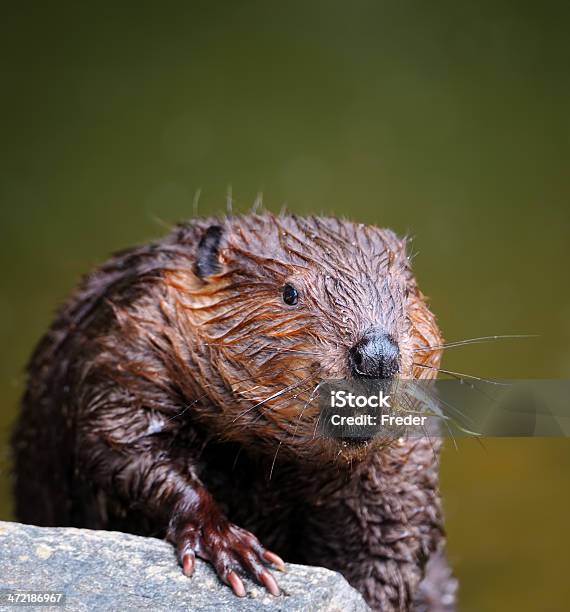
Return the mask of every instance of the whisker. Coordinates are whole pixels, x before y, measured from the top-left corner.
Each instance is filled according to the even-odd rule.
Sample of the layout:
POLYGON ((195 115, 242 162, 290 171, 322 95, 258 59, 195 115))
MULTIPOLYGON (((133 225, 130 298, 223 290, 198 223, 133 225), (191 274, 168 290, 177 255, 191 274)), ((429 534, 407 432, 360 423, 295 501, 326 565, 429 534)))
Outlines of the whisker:
POLYGON ((270 470, 269 476, 269 480, 271 480, 274 468, 279 450, 280 450, 283 440, 280 440, 275 453, 273 459, 270 470))
POLYGON ((262 192, 258 192, 255 199, 250 212, 255 215, 263 206, 263 194, 262 192))
POLYGON ((522 339, 539 337, 539 334, 514 334, 512 335, 501 335, 485 336, 462 340, 445 343, 438 345, 432 345, 415 349, 411 352, 424 352, 430 350, 435 350, 452 348, 467 345, 489 342, 507 339, 522 339))
POLYGON ((463 382, 464 382, 463 377, 491 384, 502 386, 510 386, 510 384, 483 378, 472 375, 456 372, 424 364, 413 362, 413 365, 419 367, 426 369, 432 370, 441 373, 447 374, 463 382))
MULTIPOLYGON (((236 383, 246 382, 253 381, 262 377, 272 376, 286 372, 294 372, 307 369, 308 365, 304 365, 296 368, 289 368, 273 369, 265 370, 261 373, 255 376, 240 380, 236 381, 236 383)), ((256 385, 253 389, 249 389, 245 391, 252 391, 260 385, 256 385)), ((244 391, 238 392, 243 395, 244 391)))
POLYGON ((276 392, 272 394, 268 397, 261 401, 253 405, 246 410, 237 415, 232 421, 233 424, 239 419, 247 414, 253 410, 265 404, 269 401, 281 397, 285 393, 289 391, 294 390, 312 377, 312 375, 300 381, 297 381, 276 392))
POLYGON ((431 448, 433 456, 436 458, 437 454, 433 441, 426 428, 422 425, 421 427, 423 431, 424 435, 427 439, 431 448))
POLYGON ((423 402, 428 402, 432 408, 435 404, 435 409, 431 413, 427 413, 442 419, 453 440, 454 445, 457 449, 455 438, 448 423, 449 420, 456 428, 472 437, 479 437, 481 434, 470 429, 455 417, 450 415, 448 411, 441 410, 441 403, 459 415, 465 422, 475 426, 475 420, 452 404, 446 401, 438 394, 422 388, 415 386, 411 394, 404 397, 407 399, 411 398, 423 402))
MULTIPOLYGON (((469 416, 463 412, 455 406, 444 400, 439 396, 436 401, 438 401, 442 403, 450 409, 454 411, 464 419, 472 424, 475 424, 473 418, 469 416)), ((451 418, 455 425, 461 429, 462 427, 455 419, 451 418)), ((470 432, 473 433, 475 432, 470 432)))
MULTIPOLYGON (((290 372, 304 369, 308 366, 305 365, 298 368, 285 368, 268 370, 256 375, 245 378, 235 381, 235 384, 257 380, 263 376, 267 376, 281 374, 284 372, 290 372)), ((170 421, 183 415, 193 406, 203 399, 207 397, 207 393, 204 393, 188 404, 184 405, 181 411, 168 418, 167 421, 170 421)), ((205 388, 211 388, 217 386, 213 383, 204 385, 205 388)))
POLYGON ((290 435, 294 438, 296 434, 301 421, 305 411, 310 404, 311 404, 315 397, 318 390, 325 381, 320 380, 317 384, 312 391, 309 397, 305 403, 298 417, 294 432, 290 435))
MULTIPOLYGON (((414 409, 413 404, 410 400, 417 400, 421 399, 415 395, 417 394, 405 394, 402 399, 408 402, 408 407, 403 409, 404 412, 410 413, 421 414, 423 413, 432 416, 439 416, 445 425, 456 449, 458 451, 455 438, 448 422, 451 418, 438 410, 438 414, 414 409)), ((433 444, 425 426, 421 425, 424 436, 428 438, 433 452, 434 450, 433 444)), ((433 404, 434 399, 433 395, 429 392, 424 391, 433 404)), ((458 410, 456 411, 460 413, 462 413, 458 410)))
MULTIPOLYGON (((298 392, 291 396, 283 397, 279 398, 278 402, 271 408, 270 413, 280 408, 283 401, 293 401, 297 399, 302 393, 308 390, 311 386, 311 384, 307 385, 309 386, 299 384, 294 390, 298 389, 298 392)), ((264 413, 259 412, 254 422, 256 422, 262 417, 264 413)))
MULTIPOLYGON (((449 371, 439 369, 437 370, 448 374, 457 380, 461 383, 464 384, 474 391, 480 393, 493 402, 493 399, 487 392, 479 388, 473 383, 463 379, 459 373, 453 373, 449 371)), ((496 381, 492 381, 485 379, 480 379, 484 382, 487 382, 491 384, 496 384, 502 386, 508 386, 508 383, 500 383, 496 381)), ((417 367, 422 367, 426 364, 421 364, 413 362, 417 367)), ((476 378, 475 376, 470 378, 476 378)))
POLYGON ((312 438, 315 439, 317 433, 317 429, 320 421, 321 415, 323 413, 319 412, 315 424, 312 438))
MULTIPOLYGON (((266 351, 273 351, 277 354, 281 352, 286 352, 297 355, 306 356, 314 356, 318 357, 321 356, 321 353, 316 351, 305 351, 291 348, 281 347, 277 350, 273 347, 259 347, 255 349, 255 352, 266 351)), ((203 346, 231 347, 231 344, 217 343, 205 343, 203 346)))
POLYGON ((227 189, 226 200, 226 211, 228 216, 231 217, 233 214, 233 197, 232 188, 231 184, 229 184, 227 189))
POLYGON ((198 211, 199 203, 201 195, 201 188, 197 188, 195 192, 193 197, 192 204, 193 216, 196 217, 198 216, 198 211))
POLYGON ((446 419, 443 419, 444 423, 449 434, 451 438, 456 452, 458 451, 458 446, 455 437, 449 424, 446 419))
POLYGON ((441 409, 438 402, 441 402, 459 414, 459 415, 467 420, 473 420, 457 408, 441 399, 437 394, 424 389, 420 390, 416 385, 411 393, 407 391, 402 400, 408 403, 408 407, 399 406, 404 412, 418 414, 426 414, 429 416, 435 416, 444 420, 455 422, 454 418, 446 414, 441 409), (417 410, 413 408, 415 401, 429 404, 430 408, 430 412, 423 410, 417 410))

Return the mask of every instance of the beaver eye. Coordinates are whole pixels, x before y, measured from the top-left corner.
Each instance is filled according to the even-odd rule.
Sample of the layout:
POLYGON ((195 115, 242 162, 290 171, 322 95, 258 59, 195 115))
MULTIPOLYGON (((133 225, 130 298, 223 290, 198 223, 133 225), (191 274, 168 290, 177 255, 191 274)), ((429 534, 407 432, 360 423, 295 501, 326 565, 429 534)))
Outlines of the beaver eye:
POLYGON ((299 294, 297 290, 293 285, 289 284, 285 284, 283 288, 282 297, 285 303, 292 306, 297 304, 299 299, 299 294))

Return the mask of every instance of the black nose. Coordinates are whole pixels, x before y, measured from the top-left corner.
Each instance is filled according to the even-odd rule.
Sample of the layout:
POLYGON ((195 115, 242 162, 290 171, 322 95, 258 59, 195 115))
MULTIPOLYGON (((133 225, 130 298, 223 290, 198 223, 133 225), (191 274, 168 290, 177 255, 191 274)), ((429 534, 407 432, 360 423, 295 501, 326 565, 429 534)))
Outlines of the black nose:
POLYGON ((354 377, 365 378, 377 378, 384 379, 391 378, 398 372, 400 354, 398 346, 394 339, 389 335, 377 329, 370 329, 363 336, 349 351, 348 359, 351 372, 354 377))

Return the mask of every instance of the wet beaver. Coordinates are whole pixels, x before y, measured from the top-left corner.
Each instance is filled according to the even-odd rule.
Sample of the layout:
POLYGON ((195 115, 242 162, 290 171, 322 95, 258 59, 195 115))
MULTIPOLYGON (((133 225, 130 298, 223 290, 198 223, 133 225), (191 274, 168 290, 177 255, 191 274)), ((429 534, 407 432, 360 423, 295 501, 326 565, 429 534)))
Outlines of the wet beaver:
POLYGON ((444 540, 437 475, 439 443, 437 439, 351 444, 314 435, 319 408, 313 397, 324 378, 369 377, 431 378, 439 362, 441 339, 435 320, 413 278, 404 242, 391 231, 332 218, 261 214, 191 221, 177 226, 165 239, 119 253, 87 277, 65 305, 31 357, 21 415, 13 434, 16 512, 20 521, 43 525, 113 529, 167 538, 175 547, 184 572, 192 575, 196 555, 210 561, 223 581, 242 597, 246 592, 240 576, 250 575, 275 595, 280 590, 268 567, 283 568, 282 559, 339 570, 375 610, 452 609, 454 584, 442 554, 444 540))

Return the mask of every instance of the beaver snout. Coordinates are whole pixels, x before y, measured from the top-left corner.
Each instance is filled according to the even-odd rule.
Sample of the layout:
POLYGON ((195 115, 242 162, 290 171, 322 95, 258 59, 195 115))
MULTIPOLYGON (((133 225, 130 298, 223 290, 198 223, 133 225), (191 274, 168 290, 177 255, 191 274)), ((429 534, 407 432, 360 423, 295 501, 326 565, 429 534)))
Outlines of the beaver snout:
POLYGON ((399 371, 400 353, 398 345, 394 338, 378 328, 370 328, 349 351, 348 356, 349 365, 352 376, 356 378, 375 378, 386 379, 391 378, 399 371))

